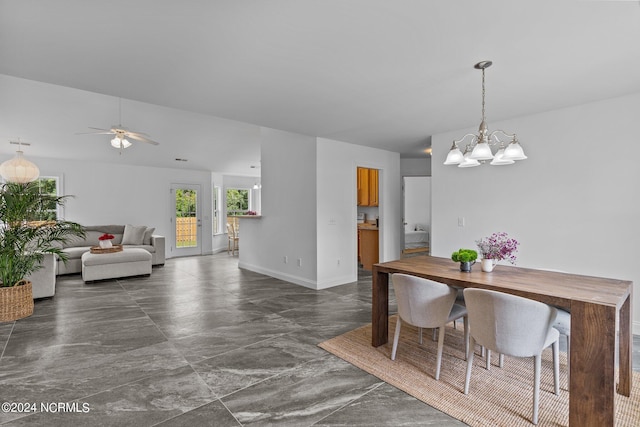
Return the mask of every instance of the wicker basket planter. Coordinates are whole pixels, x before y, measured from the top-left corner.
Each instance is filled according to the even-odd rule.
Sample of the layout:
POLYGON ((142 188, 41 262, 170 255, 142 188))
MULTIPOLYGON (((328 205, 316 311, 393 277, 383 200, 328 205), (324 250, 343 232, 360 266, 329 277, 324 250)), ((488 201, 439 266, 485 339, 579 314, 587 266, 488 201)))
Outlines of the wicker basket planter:
POLYGON ((34 310, 33 294, 32 289, 32 283, 29 281, 24 281, 24 284, 11 287, 0 287, 0 322, 14 321, 32 315, 34 310))

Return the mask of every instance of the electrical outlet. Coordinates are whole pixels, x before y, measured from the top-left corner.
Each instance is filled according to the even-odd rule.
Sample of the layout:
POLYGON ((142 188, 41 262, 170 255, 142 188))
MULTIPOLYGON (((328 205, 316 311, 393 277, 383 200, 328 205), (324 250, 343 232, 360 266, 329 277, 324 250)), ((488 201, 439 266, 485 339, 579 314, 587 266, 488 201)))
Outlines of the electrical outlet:
POLYGON ((465 218, 463 217, 458 217, 458 226, 460 227, 464 227, 465 225, 465 218))
POLYGON ((286 265, 288 262, 288 256, 284 256, 283 259, 283 261, 286 265))
POLYGON ((340 259, 337 259, 337 264, 339 267, 340 263, 340 259))
POLYGON ((297 262, 298 267, 301 267, 302 263, 302 259, 300 257, 299 259, 298 257, 297 262))

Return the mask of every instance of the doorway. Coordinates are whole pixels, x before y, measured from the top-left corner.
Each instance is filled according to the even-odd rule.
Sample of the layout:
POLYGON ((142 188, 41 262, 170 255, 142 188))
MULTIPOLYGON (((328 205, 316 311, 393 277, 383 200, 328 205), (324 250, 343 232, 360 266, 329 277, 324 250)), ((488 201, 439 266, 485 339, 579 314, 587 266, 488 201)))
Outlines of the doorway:
POLYGON ((379 227, 380 197, 380 182, 381 170, 367 167, 356 167, 356 186, 357 204, 356 208, 357 214, 357 256, 358 268, 367 271, 372 271, 373 265, 379 262, 381 248, 379 227))
POLYGON ((171 202, 172 206, 171 211, 173 214, 171 220, 174 224, 171 248, 170 249, 172 256, 179 256, 202 255, 202 237, 201 233, 202 227, 200 200, 200 185, 196 184, 171 184, 171 202))
POLYGON ((413 254, 429 254, 430 250, 431 232, 431 177, 425 176, 418 176, 414 177, 403 177, 404 216, 402 233, 403 239, 403 256, 413 254))

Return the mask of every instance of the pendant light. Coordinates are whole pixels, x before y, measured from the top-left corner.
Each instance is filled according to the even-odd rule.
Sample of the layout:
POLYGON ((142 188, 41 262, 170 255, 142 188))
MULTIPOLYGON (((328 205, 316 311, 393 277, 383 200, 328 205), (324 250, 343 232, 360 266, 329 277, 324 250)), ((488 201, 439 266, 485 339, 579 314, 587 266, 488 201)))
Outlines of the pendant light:
POLYGON ((492 65, 492 61, 483 61, 476 64, 474 68, 482 70, 482 119, 478 130, 478 134, 467 134, 459 140, 454 140, 446 159, 444 165, 458 165, 458 167, 470 167, 477 166, 484 163, 489 160, 491 165, 508 165, 527 158, 517 138, 516 134, 510 134, 502 130, 497 130, 489 132, 485 117, 485 69, 492 65), (468 136, 472 137, 470 141, 466 146, 463 154, 459 148, 457 143, 462 143, 468 136), (498 138, 498 134, 512 139, 505 148, 504 141, 498 138), (499 144, 498 152, 494 155, 491 148, 499 144))
POLYGON ((17 142, 11 141, 10 144, 15 144, 19 146, 15 157, 2 163, 0 166, 0 174, 6 182, 22 183, 26 183, 34 181, 39 177, 39 168, 33 163, 25 158, 24 159, 24 154, 21 149, 21 145, 30 146, 30 143, 23 143, 18 140, 17 142))

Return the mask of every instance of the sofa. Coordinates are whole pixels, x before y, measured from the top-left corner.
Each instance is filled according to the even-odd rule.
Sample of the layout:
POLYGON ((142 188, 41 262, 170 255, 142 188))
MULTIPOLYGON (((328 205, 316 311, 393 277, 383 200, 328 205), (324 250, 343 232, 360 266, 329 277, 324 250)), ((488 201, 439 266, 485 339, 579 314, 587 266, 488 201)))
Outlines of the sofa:
POLYGON ((99 246, 99 237, 106 233, 114 236, 112 244, 122 244, 124 248, 141 248, 147 250, 152 256, 152 265, 164 265, 165 261, 165 240, 164 236, 154 235, 155 228, 143 226, 135 226, 129 224, 125 225, 107 225, 85 226, 85 238, 73 238, 63 245, 63 252, 67 255, 68 259, 66 263, 60 260, 57 263, 57 275, 80 273, 82 272, 82 255, 90 250, 91 246, 99 246))
POLYGON ((41 263, 42 268, 38 269, 29 276, 24 278, 32 282, 32 286, 33 298, 36 299, 54 296, 55 292, 57 257, 53 254, 45 254, 41 263))
POLYGON ((151 253, 151 265, 163 265, 165 261, 165 236, 153 235, 155 229, 144 226, 120 225, 85 226, 86 233, 85 238, 73 238, 61 247, 69 258, 66 263, 53 254, 45 254, 42 263, 42 267, 25 279, 32 281, 33 299, 51 297, 55 295, 56 275, 82 273, 82 255, 90 250, 91 246, 99 246, 99 237, 106 233, 114 235, 113 244, 122 244, 126 248, 141 248, 151 253))

